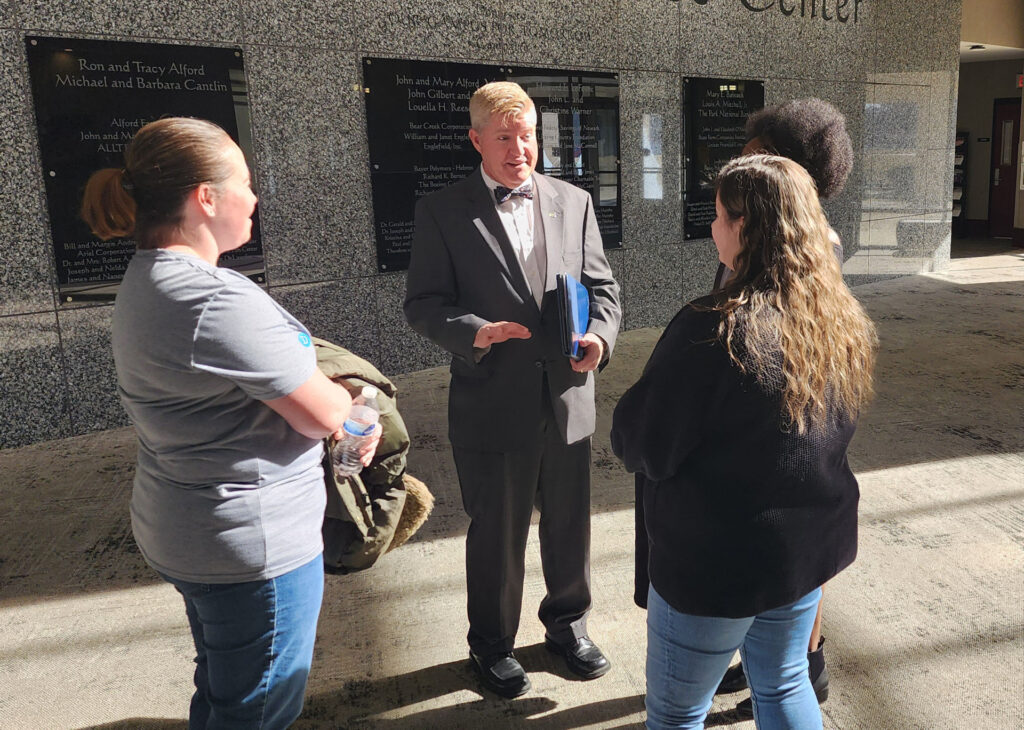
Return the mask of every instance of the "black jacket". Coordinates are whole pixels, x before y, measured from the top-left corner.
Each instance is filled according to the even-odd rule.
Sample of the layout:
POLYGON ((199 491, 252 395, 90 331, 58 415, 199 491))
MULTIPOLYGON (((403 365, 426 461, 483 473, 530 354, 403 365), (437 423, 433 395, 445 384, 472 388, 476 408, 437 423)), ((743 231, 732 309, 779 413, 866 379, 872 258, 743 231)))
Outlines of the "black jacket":
POLYGON ((449 400, 449 439, 454 446, 489 451, 521 448, 534 434, 542 412, 541 388, 546 384, 557 423, 566 443, 574 443, 592 435, 595 425, 594 378, 592 373, 576 373, 562 352, 556 293, 556 273, 569 273, 587 287, 590 297, 589 330, 607 343, 606 359, 614 348, 621 315, 617 286, 604 251, 591 195, 567 182, 535 173, 533 179, 541 214, 535 225, 544 227, 547 261, 545 292, 539 309, 502 224, 492 196, 478 170, 466 178, 418 200, 404 311, 411 328, 452 354, 449 400), (518 322, 532 331, 530 339, 514 339, 496 345, 477 363, 472 345, 477 331, 483 324, 500 321, 518 322))
POLYGON ((853 561, 856 555, 858 486, 845 458, 856 424, 843 418, 834 427, 801 435, 781 427, 781 398, 742 373, 715 336, 719 313, 699 309, 712 302, 709 296, 685 306, 666 328, 639 381, 623 395, 613 414, 612 447, 630 472, 637 472, 637 529, 636 602, 645 607, 648 581, 671 606, 686 614, 726 617, 748 617, 788 604, 826 582, 853 561))

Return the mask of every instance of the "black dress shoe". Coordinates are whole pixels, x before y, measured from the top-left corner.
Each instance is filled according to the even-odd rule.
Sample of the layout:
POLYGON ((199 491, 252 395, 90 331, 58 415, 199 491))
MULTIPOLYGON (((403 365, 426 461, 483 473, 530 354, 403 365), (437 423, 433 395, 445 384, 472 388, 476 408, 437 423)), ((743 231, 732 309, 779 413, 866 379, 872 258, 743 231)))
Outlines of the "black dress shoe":
POLYGON ((607 673, 611 667, 610 663, 597 646, 586 636, 576 639, 564 644, 545 636, 545 646, 548 650, 561 655, 565 659, 568 669, 574 674, 584 679, 595 679, 607 673))
POLYGON ((721 694, 728 694, 740 691, 748 688, 748 683, 741 664, 737 664, 729 667, 715 692, 716 695, 721 694))
POLYGON ((521 696, 531 689, 531 683, 524 669, 511 652, 494 654, 481 657, 470 651, 470 658, 485 687, 500 696, 509 699, 521 696))

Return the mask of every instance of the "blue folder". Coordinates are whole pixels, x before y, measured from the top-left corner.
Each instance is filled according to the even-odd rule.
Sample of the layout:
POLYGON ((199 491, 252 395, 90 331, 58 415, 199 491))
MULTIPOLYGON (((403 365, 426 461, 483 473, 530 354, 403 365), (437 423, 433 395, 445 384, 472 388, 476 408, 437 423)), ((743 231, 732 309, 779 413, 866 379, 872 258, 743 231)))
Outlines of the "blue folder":
POLYGON ((589 323, 589 295, 586 288, 572 276, 568 274, 556 274, 556 281, 559 316, 563 354, 574 360, 582 360, 582 355, 579 340, 587 331, 589 323))

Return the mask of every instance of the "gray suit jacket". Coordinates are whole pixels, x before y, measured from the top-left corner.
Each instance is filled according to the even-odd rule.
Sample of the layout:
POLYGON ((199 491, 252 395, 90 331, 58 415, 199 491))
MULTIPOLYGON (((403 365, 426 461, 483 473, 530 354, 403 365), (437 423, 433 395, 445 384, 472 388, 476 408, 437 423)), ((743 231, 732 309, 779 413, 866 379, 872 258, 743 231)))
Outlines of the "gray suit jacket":
POLYGON ((618 291, 604 252, 590 194, 568 183, 535 173, 534 177, 546 239, 547 280, 540 310, 530 292, 525 275, 498 216, 493 199, 478 170, 465 179, 418 200, 404 311, 411 327, 452 354, 449 405, 449 436, 453 446, 491 451, 515 450, 534 438, 541 418, 543 376, 545 371, 555 416, 566 443, 573 443, 592 435, 595 424, 593 373, 575 373, 561 350, 555 275, 569 272, 588 288, 591 298, 589 330, 607 342, 606 359, 613 350, 621 316, 618 291), (487 322, 508 321, 521 323, 531 331, 532 338, 498 343, 477 363, 472 346, 477 330, 487 322))

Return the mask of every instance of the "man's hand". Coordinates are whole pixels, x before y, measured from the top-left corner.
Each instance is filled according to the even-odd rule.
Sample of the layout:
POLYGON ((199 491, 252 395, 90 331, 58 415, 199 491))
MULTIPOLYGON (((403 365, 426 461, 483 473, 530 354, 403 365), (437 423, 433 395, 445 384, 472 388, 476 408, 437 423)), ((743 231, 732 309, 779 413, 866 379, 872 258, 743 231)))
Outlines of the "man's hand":
POLYGON ((587 333, 580 338, 579 345, 583 350, 583 357, 580 361, 572 360, 570 361, 572 369, 577 372, 583 373, 592 371, 596 369, 602 360, 605 349, 605 343, 598 335, 591 333, 587 333))
POLYGON ((522 325, 514 322, 501 321, 484 325, 477 331, 473 344, 473 348, 486 349, 493 344, 501 343, 511 339, 527 339, 531 337, 529 329, 522 325))

